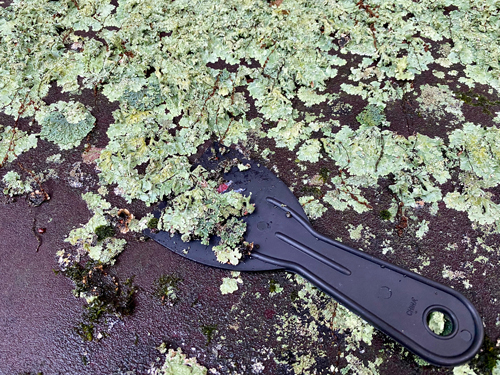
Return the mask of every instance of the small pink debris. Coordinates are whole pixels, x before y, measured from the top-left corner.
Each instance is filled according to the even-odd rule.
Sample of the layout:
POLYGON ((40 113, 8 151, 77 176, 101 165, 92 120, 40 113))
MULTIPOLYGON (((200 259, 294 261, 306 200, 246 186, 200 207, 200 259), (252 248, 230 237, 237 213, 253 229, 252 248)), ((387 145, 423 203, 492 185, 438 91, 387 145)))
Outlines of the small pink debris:
POLYGON ((79 42, 74 42, 71 46, 70 48, 73 50, 78 50, 83 48, 83 44, 79 42))
POLYGON ((221 184, 217 189, 218 194, 219 193, 223 193, 232 185, 232 181, 229 181, 229 182, 221 184))
POLYGON ((272 319, 276 313, 277 312, 272 309, 266 309, 264 312, 264 314, 265 318, 270 319, 272 319))
POLYGON ((87 164, 94 164, 99 157, 103 149, 104 148, 100 148, 93 146, 92 146, 82 154, 82 158, 84 163, 87 164))

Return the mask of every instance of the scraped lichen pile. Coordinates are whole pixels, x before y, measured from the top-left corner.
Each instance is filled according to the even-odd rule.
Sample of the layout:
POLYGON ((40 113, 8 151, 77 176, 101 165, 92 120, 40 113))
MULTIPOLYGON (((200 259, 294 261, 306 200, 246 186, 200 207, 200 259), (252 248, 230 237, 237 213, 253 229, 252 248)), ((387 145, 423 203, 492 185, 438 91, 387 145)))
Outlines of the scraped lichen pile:
MULTIPOLYGON (((119 0, 117 5, 106 0, 16 0, 0 10, 0 110, 11 119, 0 125, 0 168, 4 195, 28 194, 37 184, 14 170, 16 158, 45 140, 57 144, 62 151, 80 147, 99 120, 92 115, 94 109, 77 101, 84 89, 102 93, 109 101, 119 103, 107 132, 108 144, 97 152, 97 165, 101 188, 83 196, 94 216, 87 224, 70 232, 67 241, 101 263, 111 263, 126 245, 123 239, 95 235, 96 228, 116 225, 118 210, 105 201, 107 194, 118 194, 129 202, 140 199, 149 206, 167 198, 171 205, 158 223, 160 228, 183 233, 186 239, 206 237, 235 218, 251 211, 249 203, 238 193, 217 194, 215 182, 200 179, 204 172, 193 168, 190 159, 207 140, 217 141, 227 146, 238 145, 262 155, 273 154, 259 143, 271 141, 275 147, 295 152, 297 164, 304 170, 319 162, 331 166, 333 172, 308 180, 309 190, 300 200, 309 216, 314 220, 330 209, 363 213, 373 208, 364 191, 377 187, 381 179, 389 179, 392 202, 384 217, 405 218, 404 210, 428 204, 434 216, 443 207, 466 212, 472 223, 486 233, 500 233, 500 206, 494 192, 500 184, 500 106, 497 95, 500 89, 500 4, 496 1, 390 1, 374 0, 270 1, 259 0, 191 1, 119 0), (412 109, 427 125, 420 131, 399 132, 398 119, 388 119, 387 110, 399 102, 410 103, 409 97, 417 107, 412 109), (465 120, 465 106, 479 106, 490 120, 486 125, 465 120), (55 86, 72 99, 49 104, 47 96, 55 86), (224 206, 233 208, 232 217, 212 214, 224 198, 224 206), (341 113, 356 113, 356 123, 346 122, 341 113), (363 105, 355 109, 348 103, 352 99, 363 105), (425 75, 432 83, 419 84, 425 75)), ((242 252, 235 252, 245 227, 240 228, 219 245, 220 261, 236 263, 242 252)), ((148 226, 151 216, 138 220, 131 218, 130 229, 140 231, 148 226)), ((418 239, 428 231, 428 221, 418 227, 418 239)), ((70 260, 60 251, 62 265, 70 260)), ((398 230, 405 230, 405 221, 398 230)))

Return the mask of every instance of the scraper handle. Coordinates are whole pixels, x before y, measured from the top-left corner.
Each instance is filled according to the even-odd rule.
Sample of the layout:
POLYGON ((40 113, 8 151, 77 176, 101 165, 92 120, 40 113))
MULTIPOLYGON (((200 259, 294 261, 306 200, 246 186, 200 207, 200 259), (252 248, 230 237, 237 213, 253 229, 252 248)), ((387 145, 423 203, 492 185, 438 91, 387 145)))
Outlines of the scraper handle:
POLYGON ((484 334, 481 318, 472 304, 461 294, 450 288, 421 276, 376 258, 319 234, 311 226, 308 221, 276 198, 268 197, 267 201, 283 211, 287 218, 287 230, 277 230, 274 234, 277 239, 288 246, 284 246, 283 254, 276 250, 272 256, 256 251, 252 253, 252 257, 292 271, 304 277, 349 309, 410 350, 432 364, 443 366, 454 366, 464 363, 473 358, 481 346, 484 334), (446 323, 444 335, 438 335, 429 328, 429 320, 431 312, 442 312, 446 323))

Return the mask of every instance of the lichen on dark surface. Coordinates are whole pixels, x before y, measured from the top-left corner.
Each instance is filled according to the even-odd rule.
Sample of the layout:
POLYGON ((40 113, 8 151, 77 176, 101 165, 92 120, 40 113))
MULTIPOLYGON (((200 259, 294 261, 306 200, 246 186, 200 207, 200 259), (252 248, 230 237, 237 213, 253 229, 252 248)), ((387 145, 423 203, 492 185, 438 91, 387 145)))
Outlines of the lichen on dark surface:
MULTIPOLYGON (((212 140, 240 150, 270 167, 292 188, 318 231, 393 263, 449 285, 464 293, 480 311, 490 339, 476 361, 454 370, 458 373, 498 371, 498 268, 500 169, 498 3, 479 1, 412 1, 390 3, 377 1, 208 1, 140 2, 22 0, 3 3, 0 12, 0 145, 1 209, 28 228, 22 240, 36 241, 33 228, 48 227, 35 259, 58 255, 61 267, 89 299, 93 292, 83 280, 94 283, 100 297, 91 302, 79 330, 85 339, 96 338, 102 316, 126 316, 133 288, 113 296, 113 281, 98 268, 86 269, 99 260, 110 274, 121 272, 124 279, 136 273, 144 289, 137 291, 137 311, 124 324, 138 327, 127 354, 107 364, 94 339, 76 351, 89 361, 82 368, 75 364, 70 373, 145 371, 156 355, 154 348, 166 339, 220 374, 255 373, 452 373, 449 369, 423 367, 413 357, 302 280, 276 274, 233 276, 182 262, 150 242, 142 243, 140 232, 147 227, 181 232, 188 240, 222 233, 221 260, 237 263, 245 229, 223 211, 229 206, 237 218, 250 203, 231 193, 219 193, 221 174, 203 180, 193 166, 196 158, 212 140), (160 276, 179 271, 179 299, 164 318, 164 307, 146 293, 160 276), (149 207, 167 198, 169 219, 153 220, 149 207), (51 197, 31 207, 21 205, 36 190, 51 197), (208 340, 202 328, 216 325, 218 331, 208 340), (34 185, 29 171, 46 177, 34 185), (237 205, 220 205, 232 197, 237 205)), ((17 251, 2 273, 23 280, 27 259, 17 251)), ((0 365, 0 372, 17 373, 27 370, 9 359, 0 365)), ((4 239, 24 229, 7 223, 0 229, 4 239)), ((0 309, 27 312, 11 302, 0 309)), ((117 325, 110 331, 133 335, 117 325)), ((1 254, 13 254, 6 241, 1 254)), ((113 336, 102 338, 118 345, 113 336)))

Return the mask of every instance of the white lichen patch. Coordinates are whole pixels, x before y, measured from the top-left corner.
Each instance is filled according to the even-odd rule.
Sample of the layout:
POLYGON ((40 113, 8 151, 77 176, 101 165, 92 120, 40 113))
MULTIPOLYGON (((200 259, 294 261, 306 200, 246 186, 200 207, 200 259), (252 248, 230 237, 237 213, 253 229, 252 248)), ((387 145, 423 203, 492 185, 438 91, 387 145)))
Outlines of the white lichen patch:
POLYGON ((320 201, 316 199, 312 196, 304 196, 299 198, 299 202, 303 207, 306 214, 309 218, 313 220, 318 218, 322 216, 327 209, 320 201))
POLYGON ((244 282, 243 281, 240 276, 240 272, 237 272, 231 271, 232 277, 226 277, 222 279, 222 283, 220 287, 221 294, 225 295, 226 294, 230 294, 238 290, 238 284, 242 284, 244 282))
POLYGON ((418 229, 416 230, 415 234, 417 238, 422 239, 428 231, 429 229, 429 221, 428 221, 424 219, 417 224, 418 225, 418 229))
POLYGON ((263 362, 256 362, 254 363, 253 363, 251 367, 252 367, 252 373, 257 374, 263 373, 261 372, 264 371, 265 367, 262 363, 263 362))
POLYGON ((160 353, 165 354, 164 362, 159 367, 153 363, 148 371, 148 375, 206 375, 208 371, 206 367, 200 365, 195 358, 188 358, 179 347, 177 350, 169 349, 167 352, 165 345, 159 347, 160 353))
POLYGON ((389 253, 393 253, 394 251, 393 247, 391 245, 391 241, 388 239, 384 239, 383 243, 382 241, 381 250, 383 255, 385 255, 389 253))
POLYGON ((472 369, 471 369, 469 364, 463 364, 465 365, 458 366, 453 368, 453 375, 479 375, 472 369))
POLYGON ((348 231, 351 239, 356 240, 360 240, 362 237, 363 226, 364 225, 360 224, 356 227, 352 226, 354 225, 348 224, 349 228, 348 231))
POLYGON ((467 276, 466 272, 462 271, 453 271, 450 266, 444 265, 443 264, 443 269, 442 274, 443 278, 451 280, 460 280, 463 284, 466 289, 468 289, 472 287, 472 286, 469 280, 467 280, 467 276))
POLYGON ((457 117, 462 117, 462 112, 461 108, 464 103, 455 97, 455 96, 448 86, 439 84, 435 86, 426 84, 421 87, 421 92, 420 97, 416 99, 420 104, 420 109, 423 114, 428 115, 432 115, 438 118, 440 118, 444 116, 446 112, 454 115, 457 117))

